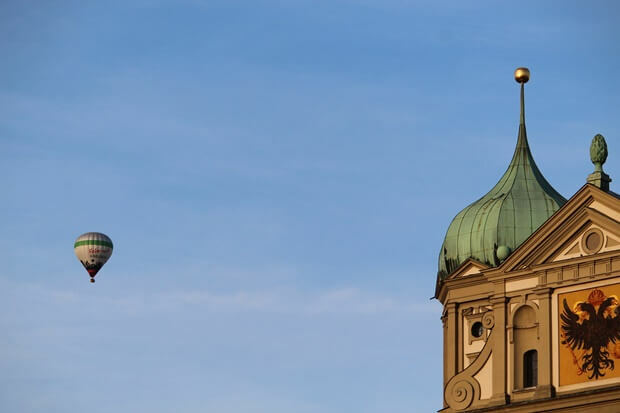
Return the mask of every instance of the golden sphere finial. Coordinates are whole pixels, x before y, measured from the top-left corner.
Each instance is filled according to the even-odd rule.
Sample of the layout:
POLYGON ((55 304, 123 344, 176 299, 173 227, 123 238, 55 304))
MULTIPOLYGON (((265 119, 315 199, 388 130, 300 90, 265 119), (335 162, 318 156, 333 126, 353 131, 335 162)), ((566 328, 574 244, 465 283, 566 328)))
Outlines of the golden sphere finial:
POLYGON ((518 83, 523 83, 521 84, 527 83, 530 77, 530 72, 528 68, 522 67, 520 67, 516 69, 514 73, 515 79, 518 83))

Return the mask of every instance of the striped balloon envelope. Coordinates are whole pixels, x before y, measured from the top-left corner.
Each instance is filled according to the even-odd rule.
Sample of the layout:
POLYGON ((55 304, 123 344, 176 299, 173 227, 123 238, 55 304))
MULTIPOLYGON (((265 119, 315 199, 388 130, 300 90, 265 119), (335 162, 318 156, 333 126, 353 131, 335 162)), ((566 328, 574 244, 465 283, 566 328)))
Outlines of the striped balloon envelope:
POLYGON ((108 260, 112 254, 113 248, 113 244, 110 238, 104 234, 95 232, 89 232, 79 236, 74 243, 74 248, 75 254, 87 271, 90 277, 90 282, 95 283, 94 277, 102 267, 108 260))

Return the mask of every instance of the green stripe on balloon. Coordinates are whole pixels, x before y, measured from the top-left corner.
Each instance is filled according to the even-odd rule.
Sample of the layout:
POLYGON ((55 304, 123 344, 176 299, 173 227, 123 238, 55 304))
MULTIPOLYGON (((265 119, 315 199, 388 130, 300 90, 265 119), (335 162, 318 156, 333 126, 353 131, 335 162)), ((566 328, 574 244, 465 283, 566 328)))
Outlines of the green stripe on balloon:
POLYGON ((81 240, 83 241, 79 241, 75 242, 74 247, 75 248, 79 246, 86 245, 94 245, 105 246, 111 248, 113 248, 113 244, 110 242, 99 240, 81 240))

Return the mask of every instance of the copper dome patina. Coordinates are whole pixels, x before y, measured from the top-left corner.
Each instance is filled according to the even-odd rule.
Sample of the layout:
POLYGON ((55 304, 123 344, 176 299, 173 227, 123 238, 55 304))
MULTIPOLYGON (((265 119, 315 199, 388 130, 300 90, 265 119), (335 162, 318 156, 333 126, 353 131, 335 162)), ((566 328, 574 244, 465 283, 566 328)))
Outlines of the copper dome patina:
POLYGON ((524 241, 542 224, 567 201, 546 180, 536 165, 531 153, 527 139, 525 123, 524 96, 524 78, 515 78, 521 85, 520 120, 517 143, 513 157, 506 171, 499 181, 487 194, 458 213, 449 226, 439 256, 438 282, 442 280, 470 257, 489 266, 497 266, 502 261, 524 241))

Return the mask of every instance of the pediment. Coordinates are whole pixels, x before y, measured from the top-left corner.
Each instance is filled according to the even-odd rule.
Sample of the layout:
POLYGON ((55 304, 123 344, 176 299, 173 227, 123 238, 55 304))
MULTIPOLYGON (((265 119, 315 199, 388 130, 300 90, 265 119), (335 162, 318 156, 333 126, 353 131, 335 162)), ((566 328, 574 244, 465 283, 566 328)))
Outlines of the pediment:
POLYGON ((489 266, 482 263, 472 258, 470 258, 465 261, 451 273, 447 279, 451 280, 466 277, 472 275, 479 274, 483 270, 490 268, 489 266))
POLYGON ((620 249, 620 200, 614 196, 603 191, 591 185, 585 185, 561 208, 551 217, 502 263, 498 269, 503 272, 510 272, 541 264, 567 260, 606 252, 620 249))
POLYGON ((620 237, 605 228, 595 224, 594 222, 591 222, 584 226, 583 230, 575 233, 573 237, 565 243, 566 247, 563 249, 559 248, 556 253, 549 257, 545 262, 556 262, 579 257, 616 250, 620 250, 620 237))

